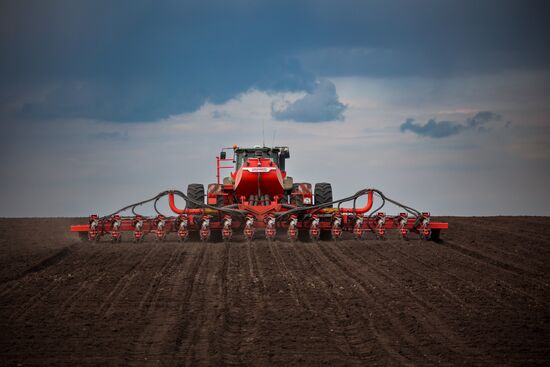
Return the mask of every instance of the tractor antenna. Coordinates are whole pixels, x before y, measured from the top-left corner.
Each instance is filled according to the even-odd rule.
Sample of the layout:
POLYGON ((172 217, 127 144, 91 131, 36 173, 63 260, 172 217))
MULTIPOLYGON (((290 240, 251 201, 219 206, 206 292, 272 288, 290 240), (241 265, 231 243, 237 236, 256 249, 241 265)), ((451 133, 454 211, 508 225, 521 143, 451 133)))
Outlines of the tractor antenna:
POLYGON ((274 145, 276 144, 274 144, 277 131, 277 130, 276 128, 273 132, 272 143, 272 147, 276 146, 274 145))
POLYGON ((265 120, 262 120, 262 145, 265 149, 265 120))

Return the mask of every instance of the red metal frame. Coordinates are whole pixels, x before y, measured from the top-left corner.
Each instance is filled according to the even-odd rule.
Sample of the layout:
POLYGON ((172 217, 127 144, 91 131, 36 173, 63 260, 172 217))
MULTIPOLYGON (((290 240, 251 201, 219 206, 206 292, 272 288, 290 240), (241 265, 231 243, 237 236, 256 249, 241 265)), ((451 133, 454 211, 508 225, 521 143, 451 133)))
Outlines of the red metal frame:
MULTIPOLYGON (((266 220, 282 215, 289 209, 276 200, 268 205, 251 205, 243 199, 238 205, 238 209, 250 213, 247 215, 253 218, 254 228, 266 229, 267 238, 275 238, 276 228, 289 230, 289 238, 294 236, 294 230, 309 230, 312 237, 317 239, 321 231, 329 231, 334 239, 340 238, 342 232, 352 232, 357 237, 362 237, 364 233, 374 232, 379 238, 385 236, 387 230, 396 230, 402 237, 406 237, 407 233, 412 232, 425 237, 431 235, 432 231, 439 231, 448 229, 448 224, 440 222, 431 222, 429 213, 424 213, 419 217, 408 218, 404 213, 394 217, 379 213, 375 216, 363 216, 373 207, 373 191, 368 190, 367 195, 368 200, 364 207, 358 208, 326 208, 306 210, 298 215, 290 215, 285 219, 276 221, 275 226, 267 228, 266 220), (313 219, 301 218, 304 214, 311 214, 313 219), (295 229, 289 227, 293 220, 296 221, 295 229), (361 225, 357 226, 357 218, 361 218, 361 225), (338 225, 334 227, 336 218, 338 225), (311 225, 315 220, 315 226, 311 225)), ((174 193, 169 191, 168 195, 170 208, 174 213, 188 217, 189 225, 185 230, 201 232, 201 237, 207 238, 203 222, 207 217, 208 223, 208 230, 236 230, 243 229, 244 223, 243 218, 231 218, 231 226, 226 226, 227 214, 212 208, 181 209, 176 206, 174 193)), ((179 233, 178 222, 178 217, 161 217, 165 224, 161 232, 156 228, 161 216, 154 218, 140 217, 142 224, 140 237, 150 233, 156 234, 157 239, 162 240, 167 234, 172 232, 179 233)), ((128 232, 135 231, 136 216, 119 218, 120 224, 118 229, 113 228, 113 218, 99 219, 96 231, 98 237, 108 235, 118 240, 120 232, 128 232)), ((89 233, 91 228, 89 224, 71 226, 71 231, 89 233)), ((244 228, 245 237, 252 236, 249 229, 244 228)), ((97 216, 93 215, 94 220, 98 220, 97 216)), ((224 237, 231 238, 227 233, 224 237)))
MULTIPOLYGON (((218 185, 219 184, 221 184, 220 180, 221 174, 220 176, 221 170, 222 169, 234 169, 234 165, 228 166, 221 166, 221 162, 229 161, 234 162, 234 156, 231 158, 222 159, 219 155, 216 158, 216 167, 217 171, 216 176, 218 185)), ((237 147, 233 147, 229 148, 222 148, 222 152, 231 149, 233 150, 237 147)))

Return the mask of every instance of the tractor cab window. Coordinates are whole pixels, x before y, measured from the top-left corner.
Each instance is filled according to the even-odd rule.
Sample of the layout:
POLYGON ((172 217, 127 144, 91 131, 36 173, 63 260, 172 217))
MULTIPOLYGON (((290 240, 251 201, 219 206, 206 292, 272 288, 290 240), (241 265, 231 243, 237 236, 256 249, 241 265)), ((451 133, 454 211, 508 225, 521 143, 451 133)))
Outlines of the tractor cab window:
POLYGON ((279 158, 278 153, 270 150, 269 151, 265 150, 252 150, 248 151, 241 151, 235 153, 235 162, 237 171, 245 163, 247 159, 252 158, 260 158, 269 159, 273 162, 278 165, 279 163, 279 158))
POLYGON ((276 152, 272 151, 258 151, 260 152, 256 152, 256 156, 260 156, 265 159, 269 159, 274 163, 277 165, 278 165, 278 155, 276 152))
POLYGON ((236 167, 235 167, 237 170, 242 166, 244 162, 248 157, 247 157, 245 152, 241 152, 236 154, 236 167))
POLYGON ((278 164, 278 159, 277 155, 272 153, 273 154, 271 154, 266 158, 269 158, 273 163, 278 164))

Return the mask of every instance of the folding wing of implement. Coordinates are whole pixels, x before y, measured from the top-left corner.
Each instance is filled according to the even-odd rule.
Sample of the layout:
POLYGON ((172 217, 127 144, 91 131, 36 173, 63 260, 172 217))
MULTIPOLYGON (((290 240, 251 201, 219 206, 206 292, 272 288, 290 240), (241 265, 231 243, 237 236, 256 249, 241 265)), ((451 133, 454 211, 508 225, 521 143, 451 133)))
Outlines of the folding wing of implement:
POLYGON ((186 193, 176 190, 164 191, 150 199, 129 205, 107 216, 90 215, 88 224, 71 226, 71 231, 80 233, 82 238, 96 242, 105 237, 114 242, 120 242, 124 236, 138 243, 151 234, 157 241, 164 241, 168 235, 175 236, 182 242, 190 238, 205 241, 230 241, 235 233, 241 235, 248 241, 261 237, 271 241, 282 236, 291 241, 313 241, 329 239, 339 240, 345 231, 351 233, 355 239, 371 238, 384 239, 390 232, 405 240, 414 237, 424 240, 438 240, 442 230, 448 229, 448 224, 432 221, 428 212, 421 212, 389 198, 377 189, 364 189, 348 197, 337 200, 333 200, 331 183, 318 183, 313 186, 309 183, 295 183, 285 170, 285 162, 290 156, 288 147, 264 147, 242 148, 235 146, 223 149, 217 159, 217 183, 209 184, 206 192, 203 184, 189 184, 186 193), (169 216, 158 212, 157 202, 166 196, 174 215, 169 216), (152 202, 157 215, 153 217, 138 214, 135 208, 152 202), (388 215, 380 211, 387 202, 403 209, 396 215, 388 215), (185 208, 179 208, 175 201, 176 195, 186 202, 185 208), (367 197, 365 206, 357 208, 356 203, 362 197, 367 197), (232 169, 228 177, 221 179, 221 170, 232 169), (373 211, 375 198, 380 201, 373 211), (130 210, 133 216, 122 216, 130 210), (227 151, 232 152, 232 157, 227 157, 227 151))

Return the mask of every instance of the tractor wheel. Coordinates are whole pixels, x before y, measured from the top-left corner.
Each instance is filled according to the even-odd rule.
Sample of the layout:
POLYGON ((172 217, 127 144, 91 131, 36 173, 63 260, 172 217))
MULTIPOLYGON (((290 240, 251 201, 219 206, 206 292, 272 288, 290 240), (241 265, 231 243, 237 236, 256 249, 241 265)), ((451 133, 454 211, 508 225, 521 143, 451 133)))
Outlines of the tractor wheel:
MULTIPOLYGON (((314 193, 315 205, 323 204, 328 203, 333 201, 332 188, 330 183, 317 183, 314 189, 314 193)), ((332 205, 331 205, 327 207, 332 207, 332 205)))
MULTIPOLYGON (((200 184, 189 184, 187 190, 187 194, 188 198, 196 201, 204 204, 204 198, 205 194, 204 185, 200 184)), ((189 239, 192 241, 199 241, 200 236, 199 235, 199 231, 192 230, 189 234, 189 239)), ((187 202, 187 208, 191 209, 195 209, 201 207, 191 202, 187 202)))
MULTIPOLYGON (((329 203, 333 201, 332 188, 330 183, 316 183, 314 189, 314 195, 315 205, 329 203)), ((331 230, 321 230, 320 237, 321 240, 331 240, 331 230)), ((333 207, 331 205, 327 207, 333 207)))
MULTIPOLYGON (((204 185, 202 184, 189 184, 187 190, 187 194, 188 198, 198 202, 204 203, 205 192, 204 185)), ((187 205, 188 208, 193 209, 200 208, 200 206, 193 203, 189 201, 187 205)))

